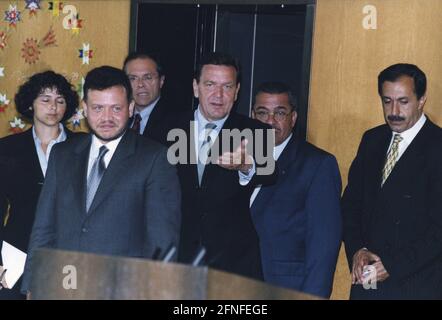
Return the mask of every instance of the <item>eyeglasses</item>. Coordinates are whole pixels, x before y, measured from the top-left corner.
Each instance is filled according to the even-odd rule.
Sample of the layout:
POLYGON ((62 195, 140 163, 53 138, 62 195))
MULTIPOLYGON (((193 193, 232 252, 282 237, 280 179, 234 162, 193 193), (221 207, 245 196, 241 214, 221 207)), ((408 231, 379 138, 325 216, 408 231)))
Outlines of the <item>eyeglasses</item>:
POLYGON ((279 111, 271 112, 264 110, 258 110, 260 111, 255 111, 256 118, 257 118, 262 121, 268 121, 270 116, 271 115, 272 115, 274 120, 278 121, 282 121, 286 120, 287 116, 291 114, 292 112, 293 111, 288 112, 280 110, 279 111))
POLYGON ((131 82, 139 82, 139 81, 152 83, 155 80, 159 77, 159 74, 146 74, 141 77, 140 77, 133 75, 129 75, 128 77, 131 82))

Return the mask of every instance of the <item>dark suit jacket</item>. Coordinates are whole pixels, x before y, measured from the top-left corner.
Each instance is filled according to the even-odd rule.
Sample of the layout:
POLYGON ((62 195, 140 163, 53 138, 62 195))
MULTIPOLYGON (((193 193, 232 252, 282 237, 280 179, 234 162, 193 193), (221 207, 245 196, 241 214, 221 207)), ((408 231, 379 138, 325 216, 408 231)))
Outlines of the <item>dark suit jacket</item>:
POLYGON ((352 287, 351 297, 357 299, 442 299, 442 140, 442 129, 428 120, 398 161, 382 188, 381 183, 382 170, 392 134, 388 126, 383 125, 367 131, 363 137, 357 155, 350 168, 348 184, 343 196, 342 203, 344 222, 344 238, 348 261, 351 267, 353 254, 364 246, 380 257, 387 271, 390 275, 385 281, 377 284, 377 290, 365 290, 359 285, 352 287))
MULTIPOLYGON (((270 183, 276 180, 276 173, 269 176, 256 176, 245 186, 240 186, 238 171, 228 170, 214 164, 206 165, 200 187, 198 181, 197 164, 177 164, 181 184, 182 196, 182 222, 179 260, 186 263, 190 262, 197 252, 200 246, 204 246, 207 251, 205 262, 210 267, 255 278, 262 279, 262 274, 259 249, 259 240, 252 222, 249 207, 249 200, 255 186, 260 183, 270 183)), ((247 129, 269 128, 259 122, 232 112, 224 124, 223 129, 231 129, 236 128, 240 130, 247 129)), ((179 119, 174 127, 183 129, 186 134, 187 138, 188 155, 195 146, 189 142, 190 134, 190 121, 194 121, 194 111, 180 117, 176 116, 172 119, 179 119)), ((221 132, 217 139, 221 139, 221 132)), ((218 144, 216 140, 214 146, 218 144)))
MULTIPOLYGON (((0 139, 0 247, 1 252, 3 241, 5 241, 25 252, 28 252, 28 247, 31 231, 35 216, 35 211, 38 199, 44 179, 43 173, 41 169, 32 133, 32 128, 24 132, 8 136, 0 139), (9 204, 9 214, 7 225, 3 225, 7 210, 9 204)), ((0 299, 10 298, 17 299, 22 298, 19 293, 20 281, 10 290, 2 290, 0 293, 0 299)), ((79 134, 71 132, 65 127, 65 131, 68 139, 79 134)), ((0 256, 0 265, 3 264, 1 254, 0 256)))
MULTIPOLYGON (((13 245, 22 251, 27 252, 28 244, 35 215, 35 211, 38 199, 44 179, 41 169, 31 129, 24 132, 8 136, 4 138, 0 139, 0 179, 1 201, 3 205, 0 209, 1 224, 0 225, 0 250, 3 240, 13 245), (6 213, 8 203, 10 206, 10 211, 7 225, 3 229, 3 223, 6 213)), ((73 133, 65 128, 66 134, 68 139, 77 134, 73 133)))
POLYGON ((293 136, 278 159, 277 166, 279 171, 277 184, 270 186, 262 187, 255 199, 251 208, 252 215, 260 240, 261 252, 264 276, 264 280, 269 283, 324 297, 329 297, 332 289, 333 278, 340 247, 342 231, 342 224, 340 208, 341 180, 337 163, 334 156, 304 141, 301 141, 293 136))
POLYGON ((88 213, 85 208, 86 196, 87 167, 91 140, 91 135, 56 145, 52 153, 49 167, 37 208, 36 219, 32 231, 29 254, 23 281, 22 291, 28 290, 33 251, 41 246, 67 250, 122 256, 151 258, 156 248, 160 248, 164 253, 171 243, 178 246, 180 222, 180 196, 179 183, 175 168, 167 162, 165 148, 152 140, 142 137, 128 130, 120 142, 104 174, 88 213))
MULTIPOLYGON (((151 113, 149 117, 148 121, 142 134, 145 137, 152 138, 150 139, 158 140, 158 137, 163 137, 167 136, 166 127, 163 125, 166 120, 167 122, 167 118, 171 113, 171 107, 170 103, 162 96, 158 101, 151 113)), ((129 123, 132 124, 133 119, 132 117, 129 123)))

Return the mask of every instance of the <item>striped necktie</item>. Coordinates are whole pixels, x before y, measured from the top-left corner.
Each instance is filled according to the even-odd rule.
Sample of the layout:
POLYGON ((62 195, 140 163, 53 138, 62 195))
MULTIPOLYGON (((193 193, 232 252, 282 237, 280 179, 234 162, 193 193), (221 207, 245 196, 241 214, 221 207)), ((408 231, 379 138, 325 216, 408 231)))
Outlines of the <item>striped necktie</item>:
POLYGON ((383 186, 388 177, 392 171, 398 159, 398 155, 399 143, 404 139, 399 135, 401 134, 395 134, 394 137, 393 142, 389 151, 387 155, 386 161, 384 167, 382 171, 382 181, 381 186, 383 186))
POLYGON ((205 125, 204 132, 204 139, 199 150, 197 167, 198 171, 198 181, 201 186, 201 182, 207 160, 209 153, 211 147, 213 142, 210 135, 212 131, 216 128, 216 125, 212 123, 208 123, 205 125))

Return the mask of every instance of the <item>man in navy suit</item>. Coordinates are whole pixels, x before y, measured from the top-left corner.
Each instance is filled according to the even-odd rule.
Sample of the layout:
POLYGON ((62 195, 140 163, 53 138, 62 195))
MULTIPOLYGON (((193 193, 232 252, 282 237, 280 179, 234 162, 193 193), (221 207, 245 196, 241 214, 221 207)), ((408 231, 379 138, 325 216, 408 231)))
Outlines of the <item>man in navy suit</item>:
POLYGON ((269 283, 328 298, 331 293, 335 268, 340 247, 342 226, 340 208, 341 179, 337 163, 334 156, 302 140, 296 138, 292 132, 297 119, 296 104, 293 93, 287 85, 277 82, 268 82, 259 86, 254 100, 253 117, 272 126, 275 131, 275 143, 274 156, 277 161, 278 181, 274 185, 256 188, 251 198, 251 208, 252 216, 260 241, 264 280, 269 283))

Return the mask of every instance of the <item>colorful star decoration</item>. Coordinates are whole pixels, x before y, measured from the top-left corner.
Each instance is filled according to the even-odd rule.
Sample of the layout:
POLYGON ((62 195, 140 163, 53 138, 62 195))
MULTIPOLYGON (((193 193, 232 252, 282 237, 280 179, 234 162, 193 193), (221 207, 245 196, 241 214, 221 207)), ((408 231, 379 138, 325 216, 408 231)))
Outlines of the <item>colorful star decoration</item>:
POLYGON ((5 111, 5 110, 8 106, 10 101, 7 99, 6 94, 0 94, 0 113, 5 111))
POLYGON ((81 120, 84 119, 83 110, 83 109, 78 108, 74 114, 71 119, 72 124, 74 129, 80 126, 81 120))
POLYGON ((53 12, 52 13, 54 17, 58 17, 60 12, 63 8, 63 3, 57 0, 49 2, 49 10, 53 12))
POLYGON ((83 20, 79 18, 79 14, 77 14, 75 19, 71 20, 70 18, 68 21, 69 26, 72 32, 72 34, 77 35, 79 34, 81 27, 82 29, 82 24, 83 20))
POLYGON ((9 24, 9 25, 15 27, 17 22, 21 21, 21 12, 17 10, 17 6, 15 5, 9 5, 9 10, 5 11, 5 16, 4 20, 10 23, 9 24))
POLYGON ((0 67, 0 77, 4 77, 4 67, 0 67))
POLYGON ((7 36, 6 32, 2 31, 0 31, 0 49, 2 49, 2 50, 6 47, 7 43, 6 40, 7 42, 7 36))
POLYGON ((26 63, 31 64, 35 63, 39 58, 40 52, 38 45, 36 40, 32 38, 28 38, 23 44, 23 48, 21 49, 22 53, 22 57, 24 58, 26 63))
POLYGON ((18 118, 19 117, 14 117, 13 121, 11 121, 9 122, 11 129, 10 127, 10 131, 14 133, 18 133, 22 132, 26 125, 23 123, 22 119, 18 118))
POLYGON ((29 16, 35 15, 37 14, 37 10, 41 9, 40 4, 41 0, 25 0, 26 4, 25 9, 29 9, 29 16))
POLYGON ((79 58, 82 58, 82 64, 89 64, 89 60, 92 58, 93 50, 90 50, 90 44, 88 43, 83 43, 83 49, 79 49, 79 58))
POLYGON ((85 82, 85 78, 83 77, 82 77, 80 82, 77 85, 77 92, 81 100, 82 98, 83 100, 83 87, 85 82))

